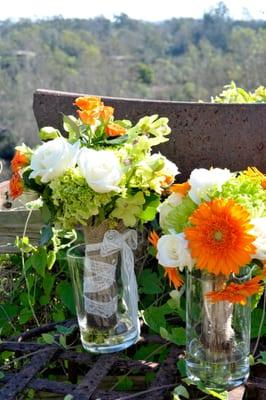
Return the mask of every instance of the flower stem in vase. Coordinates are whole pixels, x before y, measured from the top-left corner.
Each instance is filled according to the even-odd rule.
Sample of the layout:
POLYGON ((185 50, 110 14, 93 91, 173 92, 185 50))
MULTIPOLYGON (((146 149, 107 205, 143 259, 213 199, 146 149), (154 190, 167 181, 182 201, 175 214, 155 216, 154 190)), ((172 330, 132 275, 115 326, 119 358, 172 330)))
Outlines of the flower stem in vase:
POLYGON ((114 327, 117 323, 118 296, 116 280, 116 272, 119 257, 118 253, 107 256, 101 256, 99 249, 90 250, 92 245, 100 244, 102 241, 105 233, 108 229, 108 222, 104 222, 97 226, 88 226, 84 228, 84 234, 86 246, 84 270, 84 304, 86 313, 87 323, 91 328, 102 330, 108 330, 114 327))
POLYGON ((214 304, 210 302, 208 298, 206 297, 207 293, 224 289, 226 281, 226 277, 222 274, 215 276, 208 273, 202 281, 203 309, 203 314, 202 337, 201 339, 203 344, 206 349, 206 355, 210 362, 216 362, 228 360, 229 362, 232 350, 234 338, 234 331, 232 327, 233 308, 233 304, 227 301, 221 301, 214 304))

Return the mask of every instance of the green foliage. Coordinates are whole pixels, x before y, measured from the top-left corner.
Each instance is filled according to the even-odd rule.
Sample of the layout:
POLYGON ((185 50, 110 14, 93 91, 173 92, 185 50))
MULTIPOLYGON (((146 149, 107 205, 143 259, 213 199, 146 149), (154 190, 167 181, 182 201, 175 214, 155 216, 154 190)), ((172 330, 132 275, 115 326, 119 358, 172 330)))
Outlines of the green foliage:
POLYGON ((235 82, 231 82, 230 86, 229 84, 224 86, 224 90, 219 94, 221 95, 214 97, 216 98, 212 98, 212 101, 216 103, 265 103, 266 101, 266 88, 262 86, 260 86, 252 93, 253 92, 248 92, 245 90, 241 88, 236 86, 235 82))
POLYGON ((180 397, 181 396, 183 398, 189 399, 189 394, 187 390, 183 385, 180 385, 176 387, 172 393, 173 395, 173 400, 181 400, 180 397))
POLYGON ((167 214, 167 218, 164 218, 164 219, 161 224, 164 233, 167 233, 173 230, 178 233, 183 232, 185 227, 188 226, 188 219, 189 217, 197 207, 197 205, 191 200, 189 196, 185 196, 182 201, 178 207, 173 207, 173 209, 167 214))
MULTIPOLYGON (((68 244, 73 242, 76 238, 76 234, 66 233, 53 229, 51 238, 47 241, 45 245, 33 246, 30 242, 28 237, 17 239, 16 243, 18 247, 23 253, 21 258, 13 255, 6 260, 17 263, 13 267, 17 267, 18 273, 12 284, 12 290, 5 293, 0 304, 0 317, 1 335, 6 336, 13 334, 17 334, 33 324, 49 321, 60 321, 75 314, 73 295, 66 260, 64 249, 68 244)), ((43 339, 48 343, 49 337, 44 335, 43 339)))
POLYGON ((149 294, 153 294, 153 295, 162 293, 163 291, 162 281, 158 275, 154 272, 148 269, 144 269, 139 277, 138 281, 139 285, 139 293, 149 294))

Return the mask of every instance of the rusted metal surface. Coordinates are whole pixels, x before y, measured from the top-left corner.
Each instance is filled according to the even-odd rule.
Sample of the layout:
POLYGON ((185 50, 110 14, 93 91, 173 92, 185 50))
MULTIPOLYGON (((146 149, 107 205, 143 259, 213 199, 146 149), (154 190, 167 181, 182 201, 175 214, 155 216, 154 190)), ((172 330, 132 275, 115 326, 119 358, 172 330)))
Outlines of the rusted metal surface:
MULTIPOLYGON (((16 352, 16 357, 24 356, 23 360, 28 360, 28 363, 22 365, 21 369, 9 371, 4 371, 4 375, 0 380, 0 400, 16 400, 19 394, 30 388, 36 390, 36 400, 39 392, 49 392, 60 395, 70 394, 77 400, 128 400, 132 399, 149 400, 170 400, 174 386, 182 384, 176 365, 178 358, 184 356, 183 348, 174 345, 170 346, 169 353, 164 362, 150 362, 142 360, 133 360, 124 357, 123 353, 104 355, 96 355, 68 350, 54 344, 50 345, 33 342, 23 342, 23 339, 32 339, 36 335, 48 332, 49 324, 42 327, 28 331, 26 335, 19 337, 21 341, 5 341, 0 344, 0 353, 7 350, 16 352), (79 382, 81 376, 81 381, 79 385, 68 382, 61 382, 37 376, 40 370, 49 368, 49 361, 59 365, 63 361, 71 362, 79 372, 79 382), (133 379, 136 372, 142 377, 147 372, 153 372, 155 377, 152 383, 140 390, 134 390, 130 392, 108 389, 105 385, 112 385, 117 382, 118 377, 131 375, 134 370, 133 379), (83 379, 81 374, 83 370, 83 379)), ((247 384, 248 393, 257 393, 257 399, 263 399, 266 392, 266 379, 251 376, 247 384)), ((229 400, 242 400, 246 389, 242 386, 229 392, 229 400)), ((143 337, 142 343, 151 343, 148 337, 143 337)), ((71 326, 75 320, 65 322, 65 326, 71 326)), ((50 323, 50 329, 55 329, 54 325, 50 323)), ((157 336, 154 335, 150 337, 156 340, 157 336)))
POLYGON ((74 399, 80 400, 84 400, 91 399, 97 388, 103 379, 108 373, 114 364, 118 357, 117 355, 101 355, 97 361, 94 365, 85 376, 80 385, 78 385, 76 389, 72 394, 74 397, 74 399))
MULTIPOLYGON (((244 169, 249 165, 254 165, 262 170, 266 170, 266 104, 226 104, 190 103, 111 98, 102 97, 106 104, 115 107, 115 114, 117 118, 129 119, 135 122, 142 116, 156 114, 168 116, 173 133, 169 142, 161 146, 160 150, 180 167, 182 174, 180 178, 187 178, 193 168, 214 166, 219 167, 226 167, 232 170, 244 169)), ((73 105, 73 100, 81 94, 39 90, 34 95, 33 109, 39 127, 53 126, 62 130, 62 113, 75 115, 76 109, 73 105)))
MULTIPOLYGON (((159 388, 166 384, 170 384, 174 383, 178 384, 177 371, 176 363, 180 354, 180 350, 176 347, 171 347, 169 354, 157 373, 155 378, 150 387, 150 389, 154 389, 159 388)), ((159 389, 154 392, 150 392, 149 394, 145 394, 142 398, 144 400, 151 400, 163 398, 164 394, 167 393, 165 389, 161 390, 159 389)))
POLYGON ((22 391, 41 369, 49 363, 49 362, 55 355, 59 348, 55 346, 50 346, 49 348, 47 347, 44 352, 40 352, 32 357, 30 364, 23 368, 22 370, 15 374, 13 376, 0 390, 0 399, 11 400, 15 399, 17 395, 22 391))

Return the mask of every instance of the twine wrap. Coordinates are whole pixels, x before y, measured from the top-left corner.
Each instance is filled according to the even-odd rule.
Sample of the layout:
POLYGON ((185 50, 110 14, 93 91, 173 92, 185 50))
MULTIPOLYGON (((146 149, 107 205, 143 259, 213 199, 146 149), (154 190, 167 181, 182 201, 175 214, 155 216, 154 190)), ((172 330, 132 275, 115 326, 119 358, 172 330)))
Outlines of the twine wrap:
POLYGON ((134 269, 134 257, 133 252, 137 247, 137 232, 134 230, 128 230, 124 233, 120 233, 116 230, 107 230, 101 243, 86 244, 86 254, 84 276, 84 299, 86 312, 103 317, 109 317, 117 311, 117 296, 113 297, 110 301, 104 303, 99 301, 93 300, 86 296, 85 293, 93 293, 110 288, 115 281, 116 263, 116 259, 113 260, 115 264, 105 263, 101 261, 93 260, 89 254, 100 250, 100 257, 109 257, 119 252, 121 253, 121 277, 123 285, 123 298, 127 306, 130 316, 135 325, 138 320, 138 295, 137 284, 134 269))

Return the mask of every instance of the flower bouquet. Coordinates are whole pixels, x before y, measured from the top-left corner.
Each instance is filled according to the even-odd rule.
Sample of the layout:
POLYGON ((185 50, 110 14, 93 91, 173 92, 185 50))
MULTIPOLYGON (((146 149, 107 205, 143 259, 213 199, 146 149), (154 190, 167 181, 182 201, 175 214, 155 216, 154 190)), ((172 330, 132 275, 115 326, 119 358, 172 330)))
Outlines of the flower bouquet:
POLYGON ((183 184, 174 184, 170 189, 172 193, 160 206, 160 225, 164 234, 159 239, 154 232, 149 239, 157 247, 157 258, 178 288, 183 282, 179 271, 187 270, 187 313, 186 317, 187 329, 187 347, 186 364, 188 377, 194 381, 201 382, 208 387, 224 389, 236 386, 246 380, 249 370, 250 312, 251 298, 254 303, 262 292, 266 275, 263 268, 266 258, 266 176, 253 167, 239 173, 232 173, 227 169, 214 168, 209 170, 203 169, 193 170, 188 181, 183 184))
POLYGON ((161 192, 172 184, 178 171, 177 166, 159 153, 151 154, 152 147, 168 140, 170 132, 167 118, 160 118, 156 115, 143 117, 134 125, 128 120, 114 120, 114 108, 105 105, 99 97, 78 97, 74 103, 77 108, 77 116, 63 116, 64 137, 59 130, 49 127, 42 128, 39 133, 42 144, 33 149, 23 145, 18 147, 12 162, 13 176, 10 183, 10 191, 14 198, 29 190, 36 192, 42 199, 42 214, 48 227, 52 225, 59 226, 67 230, 83 225, 85 245, 76 247, 68 252, 80 328, 84 347, 93 351, 114 351, 128 345, 138 337, 137 292, 132 249, 136 248, 136 231, 127 229, 151 220, 155 217, 160 200, 161 192), (121 267, 117 266, 121 260, 121 267))

